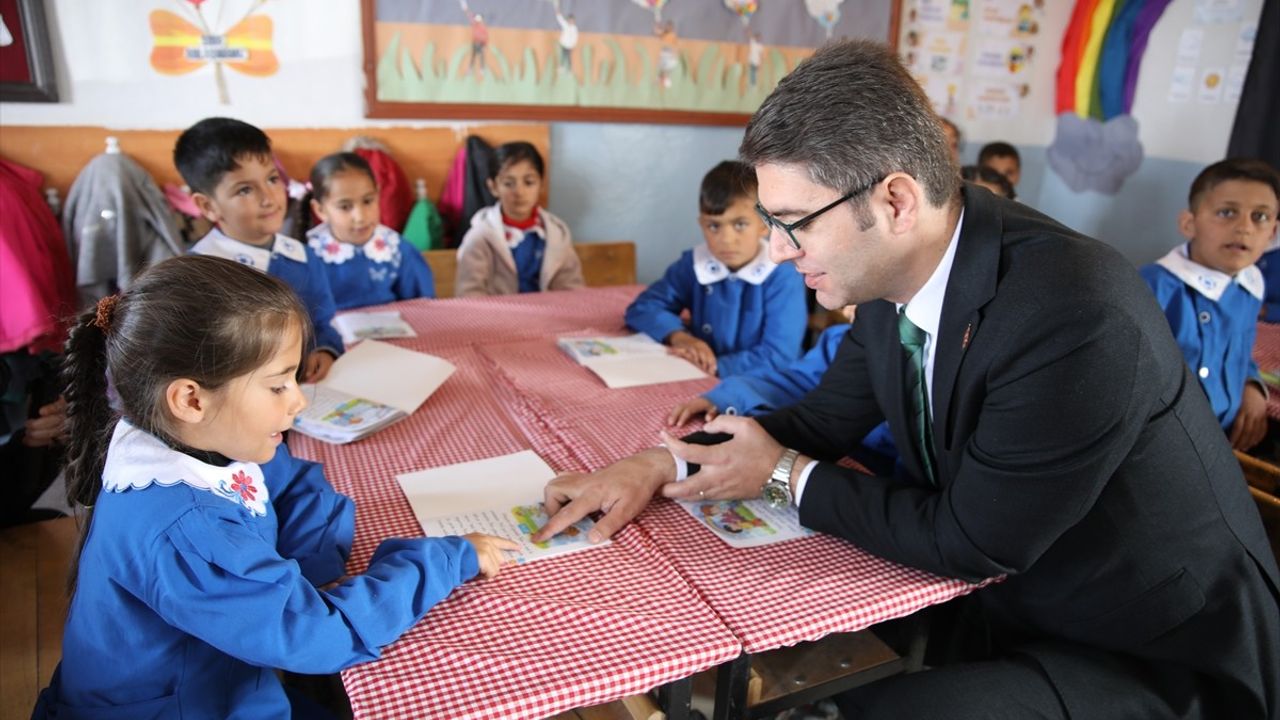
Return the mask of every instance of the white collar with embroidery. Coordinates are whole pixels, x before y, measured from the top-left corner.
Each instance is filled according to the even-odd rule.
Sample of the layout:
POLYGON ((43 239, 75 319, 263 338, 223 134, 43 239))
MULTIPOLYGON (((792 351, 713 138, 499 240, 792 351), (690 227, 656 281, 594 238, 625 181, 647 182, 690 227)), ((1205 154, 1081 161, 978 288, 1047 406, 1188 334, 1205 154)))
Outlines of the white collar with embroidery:
POLYGON ((372 237, 362 245, 356 245, 340 241, 334 237, 327 222, 313 228, 307 232, 307 242, 317 256, 327 264, 342 264, 353 258, 359 252, 372 261, 378 263, 387 263, 396 261, 399 253, 400 237, 393 229, 380 224, 376 227, 372 237))
POLYGON ((732 276, 751 284, 758 285, 762 284, 778 266, 768 258, 768 246, 766 241, 760 240, 758 251, 754 258, 736 271, 732 271, 712 254, 707 244, 701 244, 693 249, 693 267, 697 281, 702 285, 708 285, 725 279, 732 276))
POLYGON ((234 462, 225 467, 211 465, 169 447, 155 437, 122 419, 115 426, 103 472, 103 490, 114 492, 145 489, 151 485, 172 486, 180 483, 196 489, 206 491, 244 508, 256 516, 265 516, 269 495, 260 466, 254 463, 234 462))
POLYGON ((191 248, 195 254, 209 255, 230 259, 266 272, 273 255, 279 255, 294 261, 303 263, 307 262, 306 248, 301 242, 283 235, 277 234, 271 248, 262 248, 228 237, 215 227, 191 248))
POLYGON ((1247 292, 1258 300, 1262 300, 1265 292, 1265 281, 1261 272, 1255 265, 1248 266, 1234 276, 1206 267, 1190 259, 1188 252, 1188 243, 1175 248, 1157 261, 1158 264, 1205 297, 1215 302, 1219 301, 1234 279, 1247 292))

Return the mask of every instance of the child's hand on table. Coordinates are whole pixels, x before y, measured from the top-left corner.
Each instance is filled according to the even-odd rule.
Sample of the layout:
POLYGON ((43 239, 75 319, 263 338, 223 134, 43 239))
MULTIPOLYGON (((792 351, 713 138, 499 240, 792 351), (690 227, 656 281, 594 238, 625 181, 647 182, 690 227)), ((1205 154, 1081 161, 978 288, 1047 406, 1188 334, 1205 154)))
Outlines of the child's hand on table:
POLYGON ((503 551, 520 551, 520 545, 513 541, 503 538, 477 533, 472 533, 463 536, 475 549, 480 566, 479 574, 486 578, 495 577, 500 571, 502 567, 514 564, 514 560, 505 555, 503 551))
POLYGON ((707 343, 684 331, 676 331, 667 338, 671 353, 692 363, 708 374, 714 376, 716 375, 717 363, 715 353, 707 343))
POLYGON ((312 352, 307 356, 302 381, 308 383, 315 383, 324 379, 335 361, 335 357, 327 351, 317 350, 312 352))
POLYGON ((673 409, 667 418, 667 422, 670 427, 681 427, 699 415, 703 415, 706 422, 713 420, 719 413, 715 405, 705 397, 699 396, 680 404, 673 409))

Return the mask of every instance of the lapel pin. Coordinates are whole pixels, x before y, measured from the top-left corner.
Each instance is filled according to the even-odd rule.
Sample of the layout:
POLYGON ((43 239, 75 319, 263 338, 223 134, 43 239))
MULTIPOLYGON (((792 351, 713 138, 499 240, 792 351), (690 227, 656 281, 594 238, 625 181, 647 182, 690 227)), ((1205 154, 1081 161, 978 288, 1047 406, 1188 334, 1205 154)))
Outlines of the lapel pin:
POLYGON ((962 350, 967 349, 971 337, 972 323, 966 325, 964 334, 962 340, 962 350))

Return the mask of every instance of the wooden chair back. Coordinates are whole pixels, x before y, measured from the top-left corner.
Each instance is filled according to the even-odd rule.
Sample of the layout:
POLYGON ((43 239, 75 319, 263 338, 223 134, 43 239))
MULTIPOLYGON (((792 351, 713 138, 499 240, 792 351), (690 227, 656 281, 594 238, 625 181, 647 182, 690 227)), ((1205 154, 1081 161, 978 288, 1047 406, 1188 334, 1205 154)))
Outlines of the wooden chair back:
MULTIPOLYGON (((575 243, 574 248, 582 264, 584 279, 588 287, 636 284, 636 256, 635 243, 629 242, 575 243)), ((453 298, 456 293, 455 283, 457 266, 456 249, 442 249, 424 251, 423 255, 431 269, 434 277, 437 298, 453 298)))
POLYGON ((1273 496, 1280 496, 1280 467, 1236 450, 1235 455, 1249 485, 1273 496))
POLYGON ((636 248, 634 242, 593 242, 576 244, 574 248, 581 261, 585 283, 589 287, 631 285, 636 283, 636 248))
POLYGON ((423 255, 433 274, 437 298, 450 298, 455 296, 455 286, 457 263, 457 249, 424 250, 423 255))

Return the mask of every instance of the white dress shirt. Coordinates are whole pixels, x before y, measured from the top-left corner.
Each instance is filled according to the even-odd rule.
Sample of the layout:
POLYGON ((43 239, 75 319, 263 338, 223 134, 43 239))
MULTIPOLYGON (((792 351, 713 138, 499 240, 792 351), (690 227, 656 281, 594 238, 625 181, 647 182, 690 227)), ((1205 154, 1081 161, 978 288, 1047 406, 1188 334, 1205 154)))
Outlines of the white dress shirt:
MULTIPOLYGON (((953 264, 964 213, 963 208, 945 253, 927 281, 905 305, 905 313, 909 320, 926 333, 924 352, 924 372, 929 400, 929 414, 931 419, 933 402, 933 383, 932 378, 936 347, 936 338, 939 328, 943 303, 949 278, 953 264)), ((795 504, 799 506, 808 478, 819 461, 811 460, 803 469, 796 482, 795 504)), ((896 304, 896 308, 902 310, 904 304, 896 304)))

